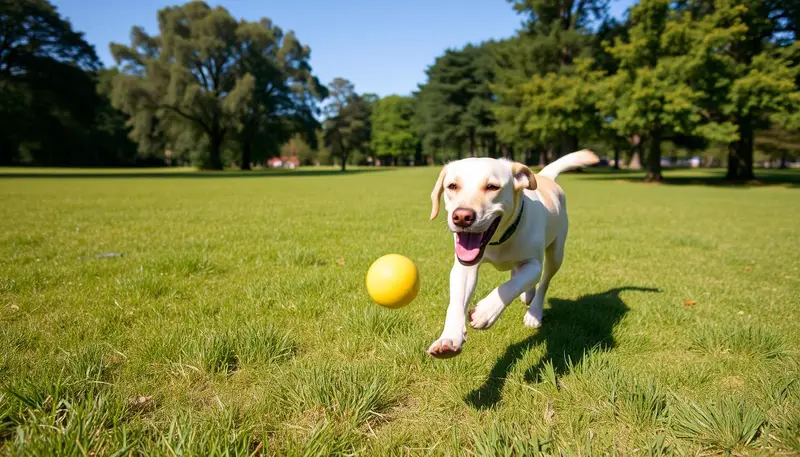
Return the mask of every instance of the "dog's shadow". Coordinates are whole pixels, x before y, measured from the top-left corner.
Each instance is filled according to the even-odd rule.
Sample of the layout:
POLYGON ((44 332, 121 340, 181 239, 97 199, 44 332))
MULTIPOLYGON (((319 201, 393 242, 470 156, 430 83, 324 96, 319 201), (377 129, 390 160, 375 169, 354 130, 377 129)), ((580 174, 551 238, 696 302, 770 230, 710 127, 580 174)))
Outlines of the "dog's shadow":
POLYGON ((502 356, 498 358, 484 383, 466 396, 465 401, 476 409, 491 409, 500 402, 507 376, 516 364, 532 347, 545 343, 545 353, 539 362, 526 370, 524 379, 528 382, 536 382, 540 377, 540 372, 546 364, 551 363, 557 376, 567 373, 570 360, 573 364, 578 364, 589 350, 609 350, 615 346, 613 330, 629 309, 619 294, 624 291, 660 292, 658 289, 635 287, 630 286, 612 289, 599 293, 584 296, 576 300, 550 299, 551 309, 545 310, 542 327, 535 334, 517 343, 510 345, 502 356))

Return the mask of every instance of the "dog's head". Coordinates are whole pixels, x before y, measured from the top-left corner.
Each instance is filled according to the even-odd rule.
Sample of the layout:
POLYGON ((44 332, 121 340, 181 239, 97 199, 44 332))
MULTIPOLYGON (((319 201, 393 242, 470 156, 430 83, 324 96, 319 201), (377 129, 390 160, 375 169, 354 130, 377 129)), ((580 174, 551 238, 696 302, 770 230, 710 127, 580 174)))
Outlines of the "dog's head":
POLYGON ((519 194, 525 189, 536 189, 536 180, 532 171, 523 164, 502 159, 480 158, 470 158, 449 163, 442 170, 431 194, 432 204, 431 221, 438 216, 440 198, 444 196, 448 226, 456 235, 456 256, 463 265, 473 265, 479 262, 487 245, 501 226, 506 227, 513 222, 519 194))

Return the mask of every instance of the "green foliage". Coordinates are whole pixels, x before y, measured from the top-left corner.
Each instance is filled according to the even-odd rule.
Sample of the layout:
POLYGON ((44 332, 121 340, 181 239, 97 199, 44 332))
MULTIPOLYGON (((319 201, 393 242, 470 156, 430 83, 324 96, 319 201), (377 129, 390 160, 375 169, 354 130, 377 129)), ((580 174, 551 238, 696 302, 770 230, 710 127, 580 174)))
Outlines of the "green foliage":
POLYGON ((537 69, 530 57, 532 40, 528 36, 523 35, 496 43, 491 48, 492 55, 495 63, 495 81, 490 87, 496 98, 496 102, 492 108, 496 120, 495 131, 500 142, 510 147, 520 150, 533 147, 536 143, 524 127, 525 121, 521 114, 523 103, 519 87, 537 74, 537 69))
MULTIPOLYGON (((683 14, 681 23, 670 36, 672 43, 686 43, 687 67, 695 86, 701 91, 701 106, 706 117, 725 128, 720 130, 701 125, 698 132, 714 140, 729 144, 728 179, 749 179, 753 177, 753 157, 755 128, 770 120, 791 125, 792 114, 800 108, 797 82, 796 61, 790 57, 792 52, 784 52, 781 36, 783 20, 779 20, 790 9, 793 2, 755 0, 715 0, 710 11, 699 12, 691 9, 683 14)), ((696 8, 703 3, 689 4, 696 8)))
MULTIPOLYGON (((309 143, 304 139, 304 135, 297 134, 283 145, 280 150, 281 156, 292 157, 292 156, 297 157, 300 162, 305 165, 314 165, 319 158, 318 155, 318 151, 315 151, 309 143)), ((314 143, 317 143, 316 137, 319 131, 314 131, 314 143)))
POLYGON ((353 151, 365 152, 369 145, 372 128, 371 123, 372 105, 368 100, 356 93, 353 84, 342 78, 336 78, 330 84, 330 92, 332 99, 326 109, 326 119, 324 123, 324 142, 333 154, 339 157, 342 171, 346 169, 347 159, 353 151))
POLYGON ((163 8, 158 13, 160 35, 148 36, 141 27, 133 27, 131 46, 112 44, 112 51, 123 72, 114 79, 114 104, 130 116, 131 133, 141 147, 148 148, 154 131, 174 149, 203 148, 209 152, 204 165, 216 170, 222 168, 222 151, 225 141, 237 141, 242 150, 241 167, 249 168, 251 160, 260 156, 252 150, 275 152, 295 131, 312 132, 315 126, 313 101, 325 96, 325 91, 312 75, 308 60, 311 50, 298 42, 292 33, 285 34, 267 18, 257 22, 237 21, 222 7, 212 8, 199 0, 179 6, 163 8))
POLYGON ((103 84, 104 73, 97 74, 100 65, 94 49, 47 0, 1 0, 0 5, 0 104, 0 164, 17 163, 48 165, 121 165, 131 163, 136 153, 126 138, 121 116, 109 105, 108 100, 94 89, 97 83, 103 84))
POLYGON ((462 152, 465 147, 471 156, 477 155, 479 145, 483 144, 491 147, 495 136, 493 128, 494 115, 491 109, 493 95, 490 88, 493 77, 494 67, 492 57, 486 46, 469 45, 460 50, 448 49, 444 55, 437 58, 435 63, 426 70, 428 81, 420 88, 417 108, 422 125, 423 144, 431 155, 431 149, 450 147, 462 152))
POLYGON ((698 106, 701 94, 693 88, 681 46, 667 39, 668 32, 674 25, 676 18, 668 0, 642 0, 631 9, 629 21, 631 26, 626 39, 617 38, 608 51, 619 61, 619 71, 602 82, 599 89, 601 94, 598 105, 602 113, 611 119, 610 125, 620 136, 627 137, 639 134, 649 145, 647 164, 649 180, 661 180, 661 142, 665 137, 677 134, 695 134, 694 129, 702 119, 698 106))
POLYGON ((239 136, 242 151, 241 168, 250 169, 250 162, 271 155, 296 132, 300 132, 308 142, 315 142, 314 132, 320 126, 314 116, 317 112, 316 102, 327 96, 327 91, 312 74, 309 62, 310 48, 300 43, 292 32, 285 33, 266 18, 259 22, 240 25, 237 34, 241 56, 238 64, 241 74, 252 76, 252 87, 248 93, 248 100, 241 106, 242 110, 237 117, 239 136))
POLYGON ((371 118, 372 130, 371 148, 378 157, 411 158, 415 154, 417 147, 417 139, 413 124, 414 112, 413 100, 409 97, 393 95, 381 99, 374 104, 371 118))
POLYGON ((599 128, 601 120, 597 113, 598 84, 603 76, 603 72, 592 70, 593 61, 589 59, 577 59, 574 69, 557 74, 549 73, 543 76, 536 75, 515 88, 521 101, 521 107, 516 119, 521 122, 523 131, 531 137, 539 144, 553 144, 565 135, 583 138, 591 137, 599 128))

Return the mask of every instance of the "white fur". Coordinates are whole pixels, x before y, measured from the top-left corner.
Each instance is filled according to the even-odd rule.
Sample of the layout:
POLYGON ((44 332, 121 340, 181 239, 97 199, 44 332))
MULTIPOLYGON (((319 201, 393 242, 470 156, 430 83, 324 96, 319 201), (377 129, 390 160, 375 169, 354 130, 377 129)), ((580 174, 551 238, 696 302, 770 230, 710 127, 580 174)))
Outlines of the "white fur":
POLYGON ((517 217, 521 202, 524 198, 524 209, 519 223, 513 235, 501 245, 487 246, 480 262, 472 266, 464 266, 455 257, 450 276, 450 299, 442 334, 428 349, 428 353, 436 357, 451 357, 460 353, 466 338, 466 310, 476 287, 480 263, 488 262, 501 271, 511 271, 511 277, 480 300, 470 315, 470 325, 476 329, 487 329, 493 325, 505 309, 518 296, 528 305, 523 320, 524 325, 533 328, 541 326, 544 301, 550 281, 561 266, 568 229, 565 194, 554 180, 564 171, 597 163, 598 157, 588 149, 566 155, 547 166, 536 176, 524 165, 501 159, 479 158, 464 159, 447 164, 442 171, 432 194, 433 208, 431 218, 435 218, 439 210, 439 196, 443 193, 450 231, 456 232, 461 229, 452 223, 452 212, 458 208, 468 208, 476 211, 476 222, 467 231, 484 232, 496 217, 501 216, 500 224, 491 240, 496 242, 517 217), (502 187, 497 191, 485 190, 488 182, 502 187), (447 189, 453 183, 458 189, 447 189))

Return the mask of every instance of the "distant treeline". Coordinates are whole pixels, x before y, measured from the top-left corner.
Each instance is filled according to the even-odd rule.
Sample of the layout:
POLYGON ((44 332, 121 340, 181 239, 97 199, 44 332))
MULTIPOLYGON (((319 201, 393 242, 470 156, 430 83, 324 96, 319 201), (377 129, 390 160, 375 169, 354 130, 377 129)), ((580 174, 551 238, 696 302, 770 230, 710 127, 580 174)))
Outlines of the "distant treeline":
POLYGON ((130 44, 111 44, 116 67, 103 69, 93 47, 45 0, 0 0, 0 163, 54 166, 130 166, 190 164, 214 170, 233 165, 246 170, 271 158, 293 156, 306 163, 417 164, 432 164, 466 156, 503 156, 533 164, 544 163, 576 149, 592 147, 618 164, 646 167, 648 179, 661 180, 661 159, 666 154, 699 154, 727 165, 729 179, 751 179, 756 149, 765 157, 786 162, 797 155, 800 119, 800 4, 795 0, 640 0, 621 22, 609 17, 607 0, 511 0, 511 6, 526 19, 512 38, 446 50, 427 70, 427 80, 410 96, 359 94, 348 80, 338 77, 325 86, 312 73, 309 47, 267 18, 254 21, 236 20, 225 8, 194 2, 158 10, 158 34, 149 36, 141 27, 132 28, 130 44))

